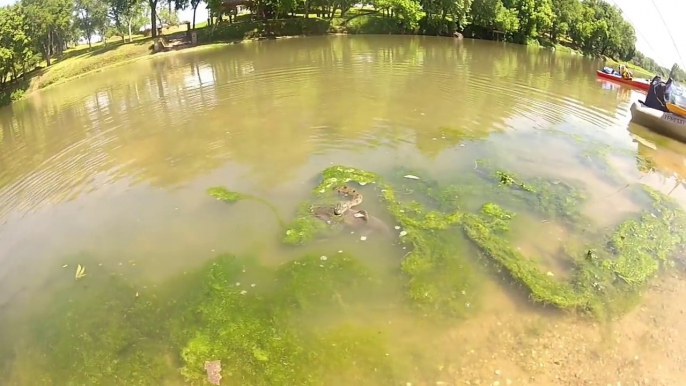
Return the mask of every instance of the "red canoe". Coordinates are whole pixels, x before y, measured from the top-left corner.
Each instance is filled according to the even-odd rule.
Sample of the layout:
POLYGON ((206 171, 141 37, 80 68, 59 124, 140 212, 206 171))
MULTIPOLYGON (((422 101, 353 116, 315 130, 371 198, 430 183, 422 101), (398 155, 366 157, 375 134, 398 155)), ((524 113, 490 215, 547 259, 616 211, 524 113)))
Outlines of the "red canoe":
POLYGON ((603 78, 612 80, 619 83, 627 84, 645 91, 648 91, 650 84, 647 80, 643 79, 636 79, 628 80, 624 79, 620 76, 606 73, 597 69, 597 75, 603 78))

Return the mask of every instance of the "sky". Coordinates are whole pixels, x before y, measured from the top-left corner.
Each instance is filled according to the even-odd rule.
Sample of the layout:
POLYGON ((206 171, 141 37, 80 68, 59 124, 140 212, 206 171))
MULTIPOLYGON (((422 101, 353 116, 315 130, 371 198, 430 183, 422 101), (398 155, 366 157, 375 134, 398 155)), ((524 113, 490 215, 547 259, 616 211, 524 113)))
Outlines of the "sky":
MULTIPOLYGON (((675 63, 679 64, 681 68, 686 68, 686 0, 605 0, 609 3, 618 6, 623 12, 624 17, 635 27, 637 39, 637 49, 655 60, 661 65, 669 68, 675 63), (676 43, 676 48, 670 37, 670 32, 676 43)), ((208 18, 204 3, 197 8, 196 23, 202 22, 208 18)), ((190 21, 192 17, 192 10, 180 11, 180 19, 190 21)), ((0 0, 0 5, 7 5, 15 2, 15 0, 0 0)))
POLYGON ((657 61, 660 65, 670 68, 674 63, 678 63, 680 67, 686 69, 686 0, 605 0, 609 3, 613 4, 622 9, 624 18, 632 24, 636 31, 637 42, 636 46, 638 50, 657 61), (670 37, 670 32, 676 44, 676 48, 670 37))

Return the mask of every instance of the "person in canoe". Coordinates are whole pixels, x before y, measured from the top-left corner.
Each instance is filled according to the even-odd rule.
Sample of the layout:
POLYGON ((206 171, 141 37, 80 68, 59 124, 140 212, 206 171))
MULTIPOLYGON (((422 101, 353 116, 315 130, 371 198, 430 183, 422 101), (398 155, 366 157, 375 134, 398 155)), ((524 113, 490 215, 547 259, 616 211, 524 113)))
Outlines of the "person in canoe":
POLYGON ((657 75, 651 80, 649 89, 646 97, 645 104, 648 107, 665 112, 670 112, 666 105, 669 98, 669 90, 673 81, 671 76, 665 83, 660 76, 657 75))
POLYGON ((627 65, 620 65, 620 67, 619 71, 621 75, 622 78, 626 80, 632 80, 633 76, 633 74, 628 69, 626 66, 627 65))
POLYGON ((645 106, 664 112, 670 112, 667 106, 667 102, 671 100, 671 90, 674 82, 673 80, 677 72, 678 66, 675 64, 670 71, 668 80, 666 82, 662 80, 661 76, 657 75, 651 80, 645 102, 645 106))

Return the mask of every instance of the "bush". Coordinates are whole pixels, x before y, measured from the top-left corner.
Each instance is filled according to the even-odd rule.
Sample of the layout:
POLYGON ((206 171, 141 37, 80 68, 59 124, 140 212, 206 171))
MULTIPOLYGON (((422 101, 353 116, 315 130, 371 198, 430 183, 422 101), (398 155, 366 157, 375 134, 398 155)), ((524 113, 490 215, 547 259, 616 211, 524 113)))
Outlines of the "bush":
POLYGON ((425 16, 419 20, 419 32, 424 35, 448 36, 452 36, 453 32, 457 30, 457 25, 454 21, 450 20, 446 20, 438 17, 429 17, 425 16))
POLYGON ((23 98, 24 95, 29 86, 29 82, 25 80, 20 80, 0 90, 0 107, 8 105, 23 98))
POLYGON ((363 15, 365 16, 356 17, 350 20, 346 25, 348 33, 355 34, 400 34, 413 33, 414 31, 400 18, 396 18, 382 17, 378 15, 363 15))

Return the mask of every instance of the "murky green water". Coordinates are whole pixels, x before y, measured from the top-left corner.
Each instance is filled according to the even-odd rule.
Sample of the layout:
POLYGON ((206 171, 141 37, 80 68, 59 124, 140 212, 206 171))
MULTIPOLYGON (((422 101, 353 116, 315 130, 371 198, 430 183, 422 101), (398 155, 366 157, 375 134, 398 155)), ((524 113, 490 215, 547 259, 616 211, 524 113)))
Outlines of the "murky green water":
MULTIPOLYGON (((530 352, 570 352, 538 338, 558 324, 568 326, 557 338, 574 340, 620 318, 571 315, 529 301, 527 286, 461 232, 427 229, 431 254, 446 259, 428 272, 402 265, 417 244, 405 243, 399 235, 408 225, 388 210, 379 185, 358 186, 366 210, 388 228, 389 234, 371 232, 363 241, 358 230, 349 228, 298 246, 283 244, 286 228, 322 179, 322 170, 338 164, 376 173, 394 188, 399 201, 415 199, 429 208, 431 199, 419 195, 423 181, 460 188, 459 213, 476 213, 484 202, 493 201, 517 213, 502 240, 539 267, 542 274, 564 281, 573 280, 576 265, 562 256, 568 247, 589 242, 650 207, 635 196, 643 183, 686 203, 686 190, 678 181, 686 172, 686 147, 630 124, 629 105, 642 94, 597 80, 593 73, 599 64, 587 59, 492 42, 397 36, 344 37, 338 36, 241 44, 214 50, 169 55, 117 68, 50 89, 0 111, 0 375, 1 384, 200 384, 205 376, 204 361, 222 360, 222 384, 368 384, 379 385, 494 384, 571 384, 583 379, 598 383, 680 379, 678 370, 661 373, 614 371, 625 365, 620 354, 597 372, 597 353, 578 352, 560 367, 589 370, 576 377, 527 362, 530 352), (502 169, 527 181, 539 177, 554 190, 562 183, 584 194, 578 203, 567 190, 538 206, 509 200, 519 194, 499 185, 493 171, 502 169), (255 199, 223 204, 205 192, 215 185, 267 200, 286 223, 283 228, 271 208, 255 199), (75 281, 76 265, 85 266, 87 276, 75 281), (411 171, 421 180, 402 178, 411 171)), ((467 235, 474 224, 463 218, 467 235)), ((645 355, 660 364, 657 353, 645 355)))

